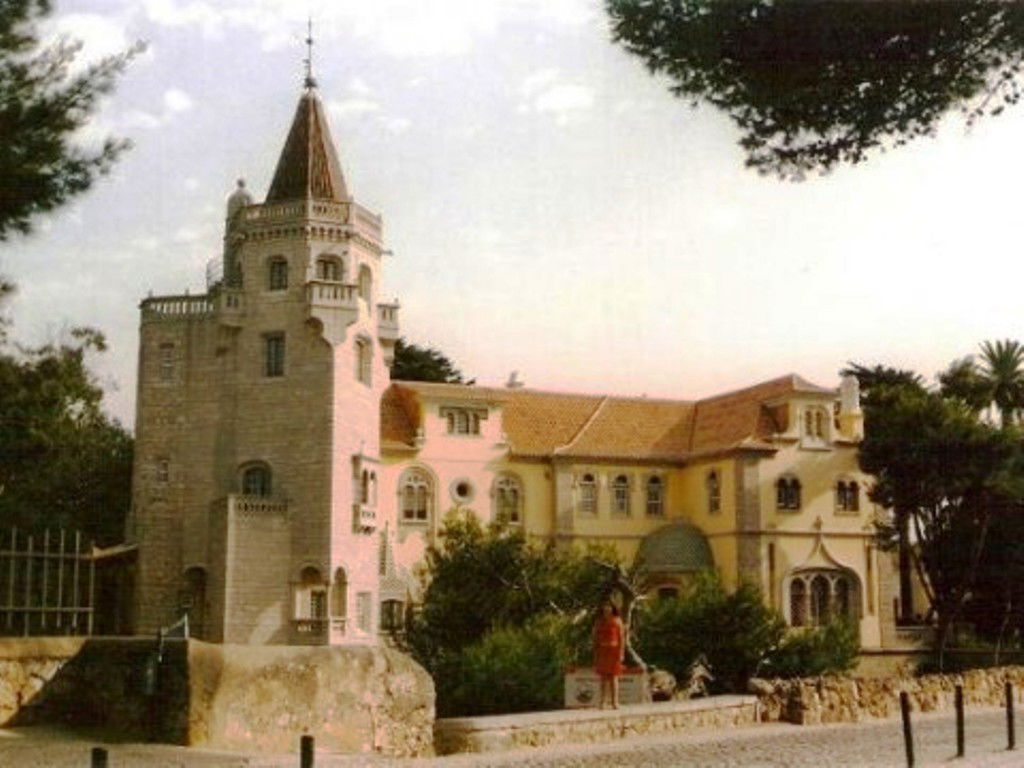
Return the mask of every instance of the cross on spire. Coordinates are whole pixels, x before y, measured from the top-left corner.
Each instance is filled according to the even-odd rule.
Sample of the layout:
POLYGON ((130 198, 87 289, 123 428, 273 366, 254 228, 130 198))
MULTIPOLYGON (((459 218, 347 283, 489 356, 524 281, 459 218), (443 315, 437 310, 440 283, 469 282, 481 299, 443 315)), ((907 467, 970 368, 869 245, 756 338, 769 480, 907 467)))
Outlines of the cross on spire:
POLYGON ((313 74, 313 47, 314 41, 312 33, 312 20, 309 16, 307 23, 307 36, 305 40, 307 48, 307 57, 303 60, 305 65, 305 77, 304 84, 306 88, 315 88, 317 84, 313 74))

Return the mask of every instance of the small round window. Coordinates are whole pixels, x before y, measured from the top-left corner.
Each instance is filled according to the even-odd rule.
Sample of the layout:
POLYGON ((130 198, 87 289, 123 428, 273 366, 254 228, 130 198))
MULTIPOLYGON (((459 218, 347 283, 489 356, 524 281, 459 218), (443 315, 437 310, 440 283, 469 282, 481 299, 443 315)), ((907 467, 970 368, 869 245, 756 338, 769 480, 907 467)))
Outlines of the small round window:
POLYGON ((456 503, 462 504, 470 502, 473 499, 474 491, 472 484, 466 478, 459 478, 452 482, 450 489, 451 496, 456 503))

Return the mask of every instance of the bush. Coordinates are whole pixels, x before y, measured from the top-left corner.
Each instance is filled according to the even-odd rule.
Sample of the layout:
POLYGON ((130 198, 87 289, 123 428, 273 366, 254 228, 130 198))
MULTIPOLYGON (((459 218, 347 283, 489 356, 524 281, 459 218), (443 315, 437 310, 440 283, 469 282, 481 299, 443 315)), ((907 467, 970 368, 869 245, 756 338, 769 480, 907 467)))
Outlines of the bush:
POLYGON ((760 674, 766 677, 779 677, 786 678, 814 676, 848 671, 856 665, 859 648, 859 640, 856 626, 847 621, 836 621, 821 627, 796 630, 787 635, 776 650, 770 654, 760 674))
POLYGON ((784 633, 784 623, 780 616, 764 604, 760 591, 755 585, 745 584, 729 594, 715 574, 708 572, 700 575, 692 590, 682 597, 656 600, 639 611, 635 635, 638 649, 645 662, 671 671, 681 683, 687 680, 687 669, 701 653, 706 657, 715 679, 710 688, 716 692, 745 690, 747 680, 757 673, 759 667, 780 644, 784 633))
POLYGON ((456 656, 450 657, 435 676, 439 717, 466 716, 557 709, 563 707, 564 675, 567 668, 577 663, 581 655, 589 653, 589 628, 560 615, 543 614, 530 619, 523 626, 501 628, 489 632, 478 642, 466 647, 456 656))

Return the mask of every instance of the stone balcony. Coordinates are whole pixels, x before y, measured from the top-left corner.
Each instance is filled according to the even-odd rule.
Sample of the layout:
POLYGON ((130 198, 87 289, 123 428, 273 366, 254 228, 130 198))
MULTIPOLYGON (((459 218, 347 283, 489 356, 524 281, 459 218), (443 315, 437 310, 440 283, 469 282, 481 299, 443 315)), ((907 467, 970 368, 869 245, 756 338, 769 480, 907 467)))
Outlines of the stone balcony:
POLYGON ((375 507, 357 502, 353 504, 353 531, 357 533, 372 533, 376 528, 376 512, 375 507))
POLYGON ((308 317, 319 322, 325 339, 333 344, 340 344, 345 338, 347 327, 358 320, 364 302, 359 297, 358 287, 356 284, 322 280, 311 280, 306 283, 308 317))
POLYGON ((279 498, 254 496, 239 494, 231 494, 219 500, 214 504, 225 509, 231 517, 264 517, 287 516, 289 509, 289 500, 279 498))

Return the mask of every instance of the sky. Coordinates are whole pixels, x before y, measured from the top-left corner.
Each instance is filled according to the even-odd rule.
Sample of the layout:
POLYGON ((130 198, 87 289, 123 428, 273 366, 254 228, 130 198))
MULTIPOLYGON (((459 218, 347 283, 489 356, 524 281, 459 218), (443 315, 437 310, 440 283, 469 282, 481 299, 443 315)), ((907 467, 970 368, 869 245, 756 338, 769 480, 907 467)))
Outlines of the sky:
POLYGON ((225 199, 241 176, 259 201, 265 194, 301 90, 306 14, 314 18, 314 68, 350 190, 360 203, 383 214, 388 255, 384 263, 383 298, 400 300, 402 333, 410 341, 437 347, 480 384, 501 385, 512 371, 533 388, 686 399, 703 397, 793 372, 830 387, 847 361, 905 366, 930 377, 957 358, 976 352, 981 340, 1024 337, 1019 261, 1024 114, 1019 108, 967 128, 955 115, 944 122, 937 136, 803 182, 785 182, 744 169, 736 128, 716 110, 679 101, 633 57, 612 43, 600 0, 393 0, 317 2, 286 0, 59 0, 46 34, 72 34, 84 42, 83 58, 102 56, 144 39, 148 45, 80 138, 85 144, 109 134, 131 138, 135 145, 109 176, 72 204, 37 220, 36 233, 0 244, 0 271, 20 288, 6 309, 19 342, 58 341, 72 326, 89 325, 104 331, 111 348, 91 362, 107 392, 107 408, 127 426, 133 425, 139 301, 149 294, 203 293, 206 263, 220 254, 225 199))

